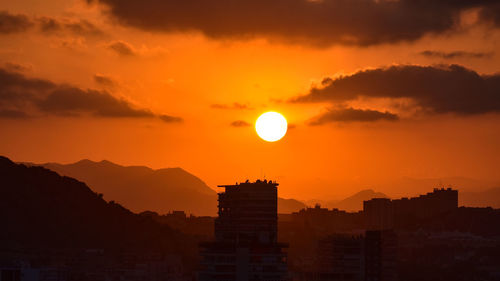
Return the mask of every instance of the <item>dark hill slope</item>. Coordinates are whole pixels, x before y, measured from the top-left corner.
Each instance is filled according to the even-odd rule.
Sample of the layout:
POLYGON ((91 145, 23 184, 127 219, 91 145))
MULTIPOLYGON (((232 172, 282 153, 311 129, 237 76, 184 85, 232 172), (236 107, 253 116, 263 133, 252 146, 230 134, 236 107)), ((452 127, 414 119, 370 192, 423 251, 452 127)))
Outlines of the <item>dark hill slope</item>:
MULTIPOLYGON (((153 169, 143 166, 122 166, 105 160, 98 162, 85 159, 72 164, 47 163, 39 165, 63 175, 83 181, 95 191, 104 195, 104 199, 115 201, 137 213, 149 210, 163 214, 173 210, 182 210, 189 214, 215 216, 217 212, 217 193, 196 176, 180 168, 153 169)), ((278 198, 278 213, 291 213, 306 207, 302 202, 295 200, 278 198)))
POLYGON ((216 192, 207 186, 202 180, 180 168, 168 168, 155 170, 144 166, 123 166, 107 161, 96 162, 89 160, 82 160, 72 164, 45 163, 41 165, 62 175, 69 176, 84 182, 90 186, 96 192, 103 193, 106 200, 113 200, 137 213, 148 210, 152 210, 162 214, 174 210, 181 210, 198 215, 216 215, 217 197, 216 192))
POLYGON ((0 220, 1 224, 0 239, 1 244, 10 248, 92 248, 111 249, 151 250, 174 253, 184 253, 194 248, 195 244, 189 236, 182 235, 166 226, 161 225, 148 218, 135 214, 113 202, 108 203, 90 189, 83 183, 71 178, 61 176, 54 172, 41 167, 34 166, 30 167, 20 164, 16 164, 4 157, 0 157, 0 220))

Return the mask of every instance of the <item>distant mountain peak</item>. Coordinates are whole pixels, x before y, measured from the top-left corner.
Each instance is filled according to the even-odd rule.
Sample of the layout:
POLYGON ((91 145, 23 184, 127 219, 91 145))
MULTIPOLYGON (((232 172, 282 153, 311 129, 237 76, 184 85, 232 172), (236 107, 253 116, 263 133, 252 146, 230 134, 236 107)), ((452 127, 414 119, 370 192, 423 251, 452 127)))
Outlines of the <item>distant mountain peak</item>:
POLYGON ((217 195, 215 191, 205 184, 202 180, 179 167, 159 169, 155 170, 145 166, 124 166, 105 160, 97 162, 88 159, 84 159, 72 164, 61 164, 53 163, 41 164, 47 168, 53 170, 62 175, 72 177, 86 183, 95 191, 103 194, 106 200, 114 200, 137 213, 147 210, 153 210, 163 214, 173 210, 181 210, 198 215, 215 215, 217 206, 217 195))
POLYGON ((377 198, 381 198, 381 197, 385 198, 389 197, 383 193, 374 191, 373 189, 369 188, 370 189, 365 189, 360 191, 349 197, 348 198, 356 196, 377 196, 377 198))
POLYGON ((40 166, 17 164, 5 157, 0 156, 0 172, 2 183, 0 187, 0 219, 3 229, 9 230, 1 232, 0 239, 7 249, 21 246, 23 250, 30 249, 86 249, 90 248, 109 249, 121 249, 128 248, 138 250, 156 250, 181 253, 182 246, 176 247, 190 237, 186 235, 180 236, 178 232, 159 224, 152 220, 134 214, 119 204, 112 202, 107 202, 94 192, 84 183, 72 178, 59 175, 55 172, 40 166), (150 237, 155 237, 154 242, 150 237))
POLYGON ((83 159, 81 160, 80 160, 72 164, 92 164, 97 163, 89 159, 83 159))
POLYGON ((352 211, 357 211, 362 210, 363 206, 363 201, 369 200, 375 198, 388 198, 388 196, 381 192, 377 192, 371 188, 367 188, 360 191, 342 200, 335 202, 329 203, 330 207, 336 208, 341 210, 352 211))

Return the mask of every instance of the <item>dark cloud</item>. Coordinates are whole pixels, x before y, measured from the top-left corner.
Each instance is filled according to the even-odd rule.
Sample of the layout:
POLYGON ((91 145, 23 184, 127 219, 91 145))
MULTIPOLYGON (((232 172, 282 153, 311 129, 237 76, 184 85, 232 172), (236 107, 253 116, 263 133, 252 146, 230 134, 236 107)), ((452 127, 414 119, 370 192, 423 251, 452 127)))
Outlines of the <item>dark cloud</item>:
POLYGON ((135 109, 131 104, 124 100, 115 98, 105 91, 85 90, 73 87, 60 86, 50 92, 48 96, 35 102, 38 108, 44 112, 59 115, 78 115, 87 113, 95 116, 110 117, 152 117, 156 116, 151 111, 144 109, 135 109))
POLYGON ((324 113, 314 118, 307 123, 310 125, 321 125, 326 123, 335 122, 372 122, 382 120, 395 121, 399 119, 398 115, 388 112, 389 111, 382 112, 374 110, 370 110, 356 109, 351 107, 347 108, 331 109, 324 113))
POLYGON ((119 41, 114 41, 108 44, 108 48, 116 53, 121 56, 128 57, 132 56, 136 56, 137 54, 134 48, 128 43, 127 42, 118 40, 119 41))
POLYGON ((163 121, 167 123, 178 123, 183 122, 183 119, 179 117, 167 115, 159 115, 159 118, 163 121))
POLYGON ((100 36, 106 36, 105 32, 87 20, 81 19, 80 21, 76 22, 65 23, 65 28, 70 31, 74 34, 85 36, 86 35, 99 37, 100 36))
POLYGON ((236 102, 232 104, 212 104, 210 107, 214 109, 253 109, 248 106, 249 105, 243 104, 241 104, 236 102))
POLYGON ((478 52, 456 51, 448 52, 438 51, 427 50, 420 52, 420 56, 421 55, 432 58, 452 59, 459 58, 489 58, 493 56, 493 53, 489 52, 478 52))
POLYGON ((160 0, 86 0, 90 3, 99 2, 105 6, 107 12, 121 24, 149 31, 172 32, 200 32, 211 38, 220 39, 241 39, 263 37, 273 40, 281 40, 319 45, 343 44, 364 46, 385 43, 416 40, 427 34, 447 32, 456 28, 461 12, 471 8, 483 8, 484 14, 481 19, 486 20, 492 18, 497 19, 498 14, 487 12, 492 4, 499 1, 487 0, 421 0, 379 0, 217 0, 213 1, 205 0, 160 0))
POLYGON ((495 3, 484 8, 480 10, 479 16, 482 20, 493 25, 497 27, 500 27, 500 2, 496 1, 492 1, 497 3, 495 3))
POLYGON ((25 72, 29 71, 33 69, 33 66, 31 65, 22 64, 18 63, 10 62, 6 62, 4 65, 5 69, 9 71, 20 72, 25 72))
POLYGON ((8 34, 12 33, 23 32, 29 29, 33 24, 31 20, 25 15, 19 14, 11 14, 6 11, 0 11, 0 34, 8 34))
POLYGON ((96 26, 90 22, 86 20, 82 19, 75 21, 64 19, 59 19, 48 17, 41 17, 37 19, 37 22, 41 31, 48 34, 52 34, 69 33, 73 35, 101 37, 106 36, 106 33, 96 26))
POLYGON ((133 118, 159 118, 166 122, 166 115, 157 115, 147 109, 137 108, 127 101, 113 96, 109 92, 89 89, 83 89, 69 85, 57 84, 47 80, 26 77, 20 73, 8 71, 4 69, 0 69, 0 110, 2 113, 0 117, 19 117, 28 116, 30 112, 36 114, 44 114, 64 116, 84 116, 111 117, 120 118, 124 117, 133 118))
POLYGON ((22 111, 17 110, 1 109, 0 110, 0 118, 20 119, 28 118, 29 116, 28 114, 22 111))
POLYGON ((233 121, 230 125, 234 127, 246 127, 251 126, 251 124, 245 121, 241 120, 236 120, 238 121, 233 121))
POLYGON ((43 32, 51 33, 54 32, 58 32, 62 30, 63 28, 60 22, 53 18, 45 17, 43 17, 38 20, 40 29, 43 32))
POLYGON ((117 82, 116 84, 115 80, 108 76, 100 74, 95 74, 94 77, 93 76, 95 82, 100 85, 106 87, 113 88, 117 87, 117 82))
POLYGON ((0 109, 4 110, 8 109, 13 110, 9 107, 25 107, 35 100, 42 93, 46 93, 53 89, 57 88, 57 85, 49 81, 45 80, 32 78, 33 79, 28 79, 20 73, 10 71, 0 68, 0 109))
POLYGON ((0 34, 17 33, 26 31, 36 25, 42 33, 49 34, 68 34, 82 36, 90 36, 99 37, 106 36, 106 33, 92 23, 84 19, 77 20, 59 19, 48 17, 31 18, 23 14, 11 14, 6 11, 0 11, 0 34))
POLYGON ((490 112, 500 112, 500 74, 492 75, 482 75, 458 65, 438 66, 398 65, 385 68, 370 69, 335 78, 324 78, 321 87, 312 87, 308 94, 290 100, 294 102, 343 102, 355 100, 359 98, 409 98, 426 111, 436 113, 479 114, 490 112))

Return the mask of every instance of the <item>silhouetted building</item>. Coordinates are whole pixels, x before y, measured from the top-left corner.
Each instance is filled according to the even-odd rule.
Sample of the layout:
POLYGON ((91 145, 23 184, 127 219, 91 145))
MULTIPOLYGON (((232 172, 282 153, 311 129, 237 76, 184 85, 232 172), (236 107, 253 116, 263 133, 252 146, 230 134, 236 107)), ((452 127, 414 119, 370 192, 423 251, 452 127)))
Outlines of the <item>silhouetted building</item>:
POLYGON ((397 238, 396 233, 392 230, 378 230, 372 231, 370 230, 365 233, 365 279, 367 281, 388 281, 397 280, 397 238))
POLYGON ((339 234, 330 235, 318 241, 318 245, 316 255, 316 261, 313 267, 300 270, 295 274, 298 281, 373 281, 390 281, 397 280, 397 238, 396 233, 392 230, 370 230, 365 232, 365 235, 339 234))
POLYGON ((330 234, 354 230, 356 229, 363 230, 363 212, 348 212, 334 208, 334 209, 323 208, 319 205, 317 205, 313 208, 308 207, 291 214, 291 223, 296 226, 305 228, 326 234, 330 234))
POLYGON ((364 258, 363 237, 360 235, 345 235, 337 234, 335 235, 331 235, 319 241, 318 246, 318 257, 317 267, 318 276, 317 280, 328 281, 340 280, 351 281, 360 281, 364 280, 364 258))
POLYGON ((365 228, 368 230, 375 230, 394 229, 394 212, 393 205, 390 199, 386 198, 375 198, 370 200, 363 202, 363 208, 365 219, 365 228))
POLYGON ((417 197, 392 200, 396 216, 420 218, 427 218, 445 213, 454 210, 458 208, 458 190, 454 190, 450 188, 445 189, 443 188, 439 189, 435 188, 432 192, 417 197))
POLYGON ((363 203, 363 210, 365 218, 365 228, 368 230, 376 230, 393 229, 395 224, 398 226, 405 225, 410 221, 437 217, 458 209, 458 191, 450 188, 443 189, 434 189, 434 191, 418 197, 397 199, 393 200, 386 198, 374 198, 363 203))
POLYGON ((234 185, 223 185, 225 192, 219 193, 218 216, 215 221, 215 242, 201 243, 202 267, 199 274, 200 281, 217 280, 235 280, 265 280, 274 281, 287 280, 287 270, 286 253, 282 250, 287 245, 277 242, 277 183, 268 180, 262 181, 258 180, 253 183, 247 182, 234 185))

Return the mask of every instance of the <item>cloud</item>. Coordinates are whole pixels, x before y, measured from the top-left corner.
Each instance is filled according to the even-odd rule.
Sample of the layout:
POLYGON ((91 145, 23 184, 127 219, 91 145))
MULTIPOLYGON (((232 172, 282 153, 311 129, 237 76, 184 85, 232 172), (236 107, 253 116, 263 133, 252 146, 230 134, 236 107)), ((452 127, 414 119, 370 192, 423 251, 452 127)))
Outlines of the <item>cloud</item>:
POLYGON ((247 127, 251 126, 251 124, 245 121, 241 120, 235 120, 237 121, 233 121, 230 125, 230 126, 235 127, 247 127))
POLYGON ((212 104, 210 107, 214 109, 253 109, 248 106, 249 105, 243 104, 241 104, 236 102, 232 104, 212 104))
POLYGON ((65 116, 66 115, 79 115, 85 113, 95 116, 108 117, 154 117, 153 113, 146 109, 136 109, 131 104, 124 100, 115 98, 105 91, 89 90, 83 90, 75 87, 67 86, 61 86, 56 89, 52 90, 49 95, 42 99, 35 102, 39 109, 47 113, 65 116))
POLYGON ((98 84, 105 87, 112 88, 116 88, 117 86, 117 82, 112 78, 108 76, 100 74, 95 74, 93 77, 94 81, 98 84))
POLYGON ((88 47, 86 41, 84 37, 66 37, 64 38, 60 38, 57 40, 55 40, 52 46, 55 47, 63 48, 76 52, 82 52, 89 48, 88 47))
POLYGON ((407 98, 412 100, 425 111, 435 113, 453 113, 465 115, 478 114, 492 112, 500 112, 500 74, 492 75, 481 75, 474 71, 458 65, 438 66, 398 65, 385 68, 370 69, 335 78, 324 78, 321 87, 313 86, 308 94, 294 98, 291 102, 301 103, 312 102, 329 102, 334 103, 352 101, 361 98, 387 98, 392 99, 407 98))
POLYGON ((159 118, 163 121, 167 123, 178 123, 183 122, 183 119, 179 117, 167 115, 159 115, 159 118))
POLYGON ((438 1, 392 0, 240 0, 219 0, 215 1, 199 0, 166 0, 162 1, 152 0, 87 0, 88 3, 99 3, 105 6, 105 11, 121 24, 148 31, 165 32, 200 32, 209 38, 218 39, 245 39, 258 37, 321 46, 336 44, 357 45, 363 46, 416 40, 427 34, 438 34, 457 29, 462 12, 476 7, 482 11, 480 20, 497 21, 499 13, 489 12, 491 7, 497 8, 492 0, 463 1, 443 0, 438 1))
POLYGON ((133 46, 126 42, 124 41, 118 40, 112 42, 107 45, 108 49, 112 50, 113 51, 117 54, 124 57, 136 56, 138 54, 137 53, 133 46))
POLYGON ((4 65, 5 69, 10 71, 17 72, 24 72, 31 71, 33 68, 33 66, 28 64, 24 64, 12 62, 6 62, 4 65))
POLYGON ((1 117, 26 116, 40 114, 44 114, 62 116, 88 116, 122 118, 159 118, 164 121, 166 120, 166 115, 158 115, 147 109, 138 108, 126 100, 112 96, 109 92, 90 89, 82 89, 71 85, 59 84, 43 79, 29 78, 20 73, 8 71, 0 68, 0 105, 1 117))
POLYGON ((50 17, 42 17, 35 19, 39 27, 42 32, 48 34, 62 34, 67 33, 73 35, 82 36, 99 37, 103 37, 107 34, 95 25, 87 20, 83 19, 77 20, 62 19, 58 19, 50 17))
POLYGON ((19 14, 11 14, 6 11, 0 11, 0 34, 9 34, 14 33, 23 32, 29 29, 33 24, 31 20, 25 15, 19 14))
POLYGON ((85 19, 73 20, 62 18, 57 18, 42 16, 44 17, 30 17, 24 14, 12 14, 7 11, 0 11, 0 34, 18 33, 28 31, 31 27, 36 26, 43 34, 52 34, 82 36, 102 37, 107 36, 105 32, 92 23, 85 19))
POLYGON ((136 57, 155 58, 159 58, 167 54, 168 54, 168 50, 160 46, 155 46, 157 47, 150 48, 144 45, 139 48, 134 47, 133 45, 125 41, 121 40, 117 40, 107 43, 106 47, 118 55, 122 57, 136 57))
POLYGON ((479 16, 483 21, 492 24, 493 26, 500 27, 500 4, 497 0, 496 3, 495 3, 484 8, 480 10, 479 16))
POLYGON ((5 109, 0 109, 0 118, 20 119, 28 118, 29 117, 28 114, 22 111, 5 109))
POLYGON ((383 112, 367 109, 366 110, 360 109, 355 109, 351 107, 347 108, 331 109, 324 113, 314 118, 307 123, 310 125, 321 125, 326 123, 335 122, 372 122, 381 120, 394 121, 398 120, 400 118, 395 114, 391 113, 387 111, 383 112))
POLYGON ((493 56, 493 53, 489 52, 478 52, 456 51, 448 52, 438 51, 426 50, 419 53, 421 55, 432 58, 452 59, 459 58, 489 58, 493 56))

